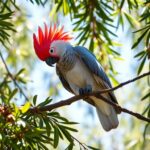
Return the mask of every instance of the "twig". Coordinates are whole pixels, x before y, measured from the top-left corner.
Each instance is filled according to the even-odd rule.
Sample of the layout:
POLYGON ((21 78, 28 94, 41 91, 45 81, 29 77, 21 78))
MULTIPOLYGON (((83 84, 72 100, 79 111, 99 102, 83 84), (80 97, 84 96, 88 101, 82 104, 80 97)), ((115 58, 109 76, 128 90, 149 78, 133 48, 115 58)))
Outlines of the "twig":
POLYGON ((28 98, 24 92, 23 91, 19 84, 18 84, 13 76, 9 70, 7 65, 5 61, 1 52, 0 51, 0 56, 5 68, 7 72, 9 77, 11 78, 14 83, 18 88, 19 89, 21 94, 25 97, 26 100, 28 100, 28 98))
POLYGON ((78 139, 71 135, 72 138, 77 142, 78 142, 78 143, 80 146, 81 147, 85 150, 88 150, 87 146, 88 147, 86 144, 80 142, 78 139))
POLYGON ((110 101, 101 95, 98 96, 100 97, 102 101, 106 102, 118 109, 122 112, 129 114, 141 120, 148 122, 150 122, 150 118, 147 118, 140 114, 127 109, 122 107, 115 103, 111 101, 110 101))
POLYGON ((146 76, 150 75, 150 71, 148 72, 143 74, 139 76, 125 82, 119 84, 118 86, 108 89, 97 91, 94 93, 106 93, 107 92, 116 90, 128 84, 140 79, 146 76))
POLYGON ((72 97, 65 100, 62 100, 56 103, 45 106, 39 108, 35 107, 36 108, 31 108, 30 111, 35 111, 33 110, 37 109, 41 111, 50 111, 57 108, 67 105, 69 105, 74 102, 79 101, 81 99, 88 98, 86 97, 93 96, 98 96, 103 101, 107 103, 108 103, 114 107, 118 109, 122 112, 127 113, 141 120, 148 122, 150 122, 150 118, 147 118, 138 113, 133 112, 127 109, 122 107, 115 103, 111 101, 110 101, 101 95, 103 93, 104 93, 116 90, 130 83, 140 79, 146 76, 150 75, 150 72, 146 72, 148 73, 145 73, 137 77, 122 83, 117 86, 113 88, 97 91, 92 92, 92 93, 81 95, 77 95, 72 97))

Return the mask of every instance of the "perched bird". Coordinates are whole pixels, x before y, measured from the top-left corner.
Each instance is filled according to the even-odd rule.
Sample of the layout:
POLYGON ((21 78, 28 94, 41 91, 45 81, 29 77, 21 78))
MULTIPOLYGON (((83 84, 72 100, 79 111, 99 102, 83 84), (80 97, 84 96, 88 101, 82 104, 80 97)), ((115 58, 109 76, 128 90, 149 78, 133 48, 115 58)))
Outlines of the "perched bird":
MULTIPOLYGON (((102 67, 99 63, 94 55, 89 50, 84 47, 80 46, 72 46, 68 41, 72 39, 68 32, 64 32, 63 28, 57 28, 56 26, 48 28, 45 23, 45 28, 43 32, 39 26, 38 31, 38 37, 34 33, 33 36, 34 48, 36 53, 40 60, 45 61, 47 65, 52 66, 56 63, 56 72, 65 89, 72 93, 76 95, 80 94, 80 95, 94 91, 111 88, 112 87, 109 79, 105 73, 102 67)), ((97 96, 90 96, 84 100, 96 107, 97 113, 100 121, 104 130, 108 131, 117 127, 119 123, 118 120, 117 115, 119 111, 103 101, 97 96)), ((113 92, 105 93, 104 92, 103 96, 111 101, 117 103, 116 97, 113 92)))

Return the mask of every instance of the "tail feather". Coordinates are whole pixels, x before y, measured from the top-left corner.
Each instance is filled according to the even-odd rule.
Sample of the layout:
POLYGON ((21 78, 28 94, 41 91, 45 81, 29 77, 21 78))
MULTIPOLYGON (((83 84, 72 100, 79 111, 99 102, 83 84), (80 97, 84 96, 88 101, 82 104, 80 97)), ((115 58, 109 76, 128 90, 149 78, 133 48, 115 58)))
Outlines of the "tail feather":
POLYGON ((98 116, 103 128, 105 129, 103 130, 110 131, 110 130, 115 128, 117 127, 119 123, 116 110, 110 105, 104 102, 97 98, 93 97, 92 99, 94 100, 98 116))
POLYGON ((110 131, 112 129, 116 128, 117 127, 119 123, 116 112, 115 111, 112 107, 111 110, 112 108, 111 113, 112 114, 108 115, 104 114, 97 106, 97 110, 96 108, 98 116, 103 128, 105 129, 103 130, 110 131))

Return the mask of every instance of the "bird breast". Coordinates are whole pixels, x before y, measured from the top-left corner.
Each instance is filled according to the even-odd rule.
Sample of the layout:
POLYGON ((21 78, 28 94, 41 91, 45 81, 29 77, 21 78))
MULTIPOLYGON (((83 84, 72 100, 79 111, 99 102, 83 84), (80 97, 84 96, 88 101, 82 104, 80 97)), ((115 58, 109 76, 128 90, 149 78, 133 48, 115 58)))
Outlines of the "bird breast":
POLYGON ((69 83, 73 83, 74 84, 80 88, 84 88, 87 85, 92 85, 93 83, 93 77, 89 70, 88 69, 85 65, 81 60, 77 59, 75 64, 73 68, 66 72, 66 79, 67 79, 69 83))

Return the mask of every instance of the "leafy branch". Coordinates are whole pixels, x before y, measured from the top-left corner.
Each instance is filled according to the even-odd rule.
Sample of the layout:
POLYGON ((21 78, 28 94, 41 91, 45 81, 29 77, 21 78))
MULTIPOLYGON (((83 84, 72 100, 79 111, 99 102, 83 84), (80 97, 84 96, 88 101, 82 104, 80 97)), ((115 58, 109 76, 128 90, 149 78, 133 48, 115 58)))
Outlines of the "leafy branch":
POLYGON ((6 20, 10 20, 12 16, 13 12, 9 12, 9 13, 0 14, 0 42, 4 45, 5 45, 4 40, 8 41, 9 37, 10 36, 8 31, 12 31, 15 32, 15 30, 13 24, 6 20))
POLYGON ((57 108, 68 105, 72 104, 72 103, 88 97, 91 96, 97 96, 101 98, 101 100, 111 105, 122 112, 129 114, 141 120, 148 122, 150 122, 150 118, 147 118, 138 113, 133 112, 125 108, 124 108, 113 102, 108 100, 108 99, 102 96, 103 93, 105 93, 116 90, 130 83, 140 79, 146 76, 150 75, 150 72, 146 72, 148 73, 145 73, 137 77, 122 83, 115 87, 109 89, 105 89, 100 91, 95 91, 91 93, 87 94, 79 95, 74 96, 65 100, 62 100, 56 103, 48 105, 41 107, 34 107, 29 109, 30 112, 39 111, 50 111, 57 108))

